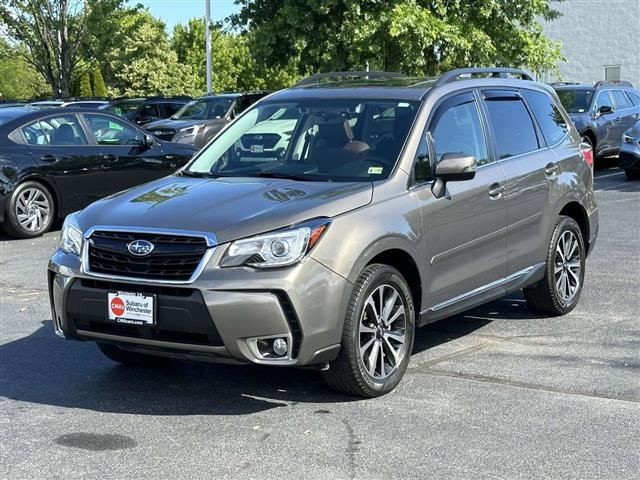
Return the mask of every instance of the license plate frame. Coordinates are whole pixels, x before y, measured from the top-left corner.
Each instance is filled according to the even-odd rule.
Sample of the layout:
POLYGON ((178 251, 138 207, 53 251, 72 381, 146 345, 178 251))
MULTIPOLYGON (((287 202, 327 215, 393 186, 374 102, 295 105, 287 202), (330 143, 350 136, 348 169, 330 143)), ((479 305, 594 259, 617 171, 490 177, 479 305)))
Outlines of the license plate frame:
POLYGON ((114 291, 109 291, 107 295, 107 319, 111 322, 128 325, 137 326, 156 326, 157 318, 156 312, 157 308, 157 296, 136 292, 114 291))

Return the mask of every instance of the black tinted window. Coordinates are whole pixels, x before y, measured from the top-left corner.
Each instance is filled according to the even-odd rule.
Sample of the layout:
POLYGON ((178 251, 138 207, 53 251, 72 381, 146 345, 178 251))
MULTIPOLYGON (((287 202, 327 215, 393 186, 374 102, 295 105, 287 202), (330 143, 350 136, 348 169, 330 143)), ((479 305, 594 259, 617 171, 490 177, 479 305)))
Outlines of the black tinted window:
POLYGON ((537 150, 539 146, 533 122, 522 99, 515 97, 488 98, 486 102, 495 139, 497 158, 502 159, 537 150))
POLYGON ((133 146, 142 144, 142 138, 138 131, 129 125, 125 123, 103 115, 85 114, 84 116, 98 144, 103 145, 129 145, 133 146))
POLYGON ((613 90, 612 93, 614 97, 617 109, 622 109, 629 108, 633 106, 627 97, 624 91, 620 90, 613 90))
POLYGON ((75 115, 62 115, 60 116, 50 117, 38 120, 22 128, 22 132, 28 144, 33 145, 54 145, 58 146, 73 145, 85 145, 88 143, 82 129, 79 124, 75 115))
POLYGON ((561 113, 550 97, 546 94, 541 92, 529 90, 523 90, 523 93, 531 108, 548 145, 553 145, 559 142, 565 136, 568 129, 567 125, 561 113))
POLYGON ((588 111, 592 97, 593 91, 581 89, 577 90, 563 89, 558 89, 557 93, 563 106, 568 113, 582 113, 588 111))
POLYGON ((425 182, 433 179, 432 170, 432 166, 429 153, 427 138, 426 134, 423 136, 419 145, 414 166, 414 182, 417 184, 425 182))
POLYGON ((430 128, 433 138, 437 163, 445 153, 460 153, 474 156, 478 166, 488 163, 488 158, 485 140, 477 107, 475 102, 471 101, 447 108, 443 113, 436 112, 436 124, 430 128))

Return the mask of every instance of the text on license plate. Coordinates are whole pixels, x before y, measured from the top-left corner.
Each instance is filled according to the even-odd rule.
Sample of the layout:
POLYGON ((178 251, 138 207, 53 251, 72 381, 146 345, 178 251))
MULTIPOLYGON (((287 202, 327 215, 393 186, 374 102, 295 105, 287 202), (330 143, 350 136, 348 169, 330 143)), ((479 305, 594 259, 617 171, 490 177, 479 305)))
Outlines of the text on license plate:
POLYGON ((108 292, 108 311, 109 319, 119 323, 124 323, 134 325, 150 325, 154 324, 154 297, 136 293, 124 292, 108 292))

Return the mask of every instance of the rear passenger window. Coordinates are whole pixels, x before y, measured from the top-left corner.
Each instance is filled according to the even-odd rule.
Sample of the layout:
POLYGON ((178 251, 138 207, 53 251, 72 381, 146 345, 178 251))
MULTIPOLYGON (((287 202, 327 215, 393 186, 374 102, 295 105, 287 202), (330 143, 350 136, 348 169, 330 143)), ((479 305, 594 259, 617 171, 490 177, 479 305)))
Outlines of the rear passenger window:
POLYGON ((79 124, 75 115, 62 115, 58 116, 41 119, 22 128, 22 132, 28 144, 33 145, 54 145, 58 146, 73 145, 85 145, 88 143, 83 131, 79 124))
POLYGON ((627 91, 627 94, 629 97, 634 106, 636 106, 640 105, 640 95, 637 94, 633 92, 627 91))
POLYGON ((488 157, 485 140, 477 107, 475 100, 446 108, 443 112, 436 112, 436 123, 430 129, 434 142, 436 162, 439 162, 442 156, 447 153, 460 153, 474 156, 478 166, 488 163, 488 157))
POLYGON ((530 90, 523 90, 522 92, 532 110, 546 141, 549 146, 557 144, 567 133, 568 127, 560 111, 548 95, 541 92, 530 90))
POLYGON ((629 100, 628 99, 624 91, 620 90, 613 90, 612 92, 614 97, 617 109, 623 109, 630 108, 633 106, 629 100))
POLYGON ((495 138, 496 154, 498 159, 504 159, 537 150, 539 146, 533 121, 522 99, 515 97, 498 97, 485 99, 489 114, 489 118, 495 138))

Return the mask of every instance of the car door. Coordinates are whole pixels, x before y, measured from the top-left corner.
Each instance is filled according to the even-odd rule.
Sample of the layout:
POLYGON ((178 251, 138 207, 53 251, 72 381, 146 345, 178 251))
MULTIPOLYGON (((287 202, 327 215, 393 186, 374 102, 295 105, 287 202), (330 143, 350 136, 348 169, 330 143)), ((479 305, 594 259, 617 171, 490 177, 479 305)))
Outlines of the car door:
POLYGON ((419 204, 423 221, 423 275, 428 306, 427 318, 435 319, 463 309, 474 303, 501 296, 505 293, 503 283, 506 273, 506 234, 507 228, 506 177, 500 166, 492 160, 487 144, 485 125, 481 115, 477 96, 472 91, 448 97, 434 111, 428 123, 417 160, 418 178, 423 177, 424 186, 413 187, 412 192, 419 204), (447 183, 445 197, 435 198, 428 181, 438 162, 445 153, 463 153, 476 157, 477 170, 473 180, 447 183), (428 168, 424 166, 425 158, 430 159, 428 168))
POLYGON ((176 165, 175 159, 170 155, 165 155, 159 142, 124 120, 108 115, 96 113, 87 113, 83 116, 88 129, 99 146, 104 174, 104 188, 107 195, 160 178, 172 172, 176 165))
POLYGON ((609 90, 602 90, 597 95, 594 104, 594 118, 593 122, 596 127, 596 152, 598 156, 612 154, 618 147, 619 143, 615 136, 620 130, 619 125, 616 121, 619 115, 615 111, 614 103, 609 90), (611 112, 600 114, 599 111, 602 106, 611 108, 611 112))
POLYGON ((39 174, 44 176, 54 184, 59 196, 61 214, 81 209, 104 195, 104 175, 100 153, 97 146, 91 143, 82 127, 77 115, 67 113, 46 116, 30 122, 19 129, 34 161, 38 165, 39 174))
POLYGON ((481 91, 493 139, 495 156, 507 177, 508 230, 507 235, 507 275, 515 283, 535 266, 544 261, 549 232, 546 212, 552 207, 549 203, 550 192, 559 181, 561 170, 561 161, 552 150, 545 147, 557 144, 569 133, 566 121, 549 95, 536 90, 487 90, 481 91))
POLYGON ((614 99, 617 116, 615 121, 618 125, 617 132, 619 135, 615 146, 619 148, 623 133, 634 125, 637 120, 638 120, 637 115, 638 110, 633 104, 623 89, 617 90, 612 90, 612 94, 614 99))

